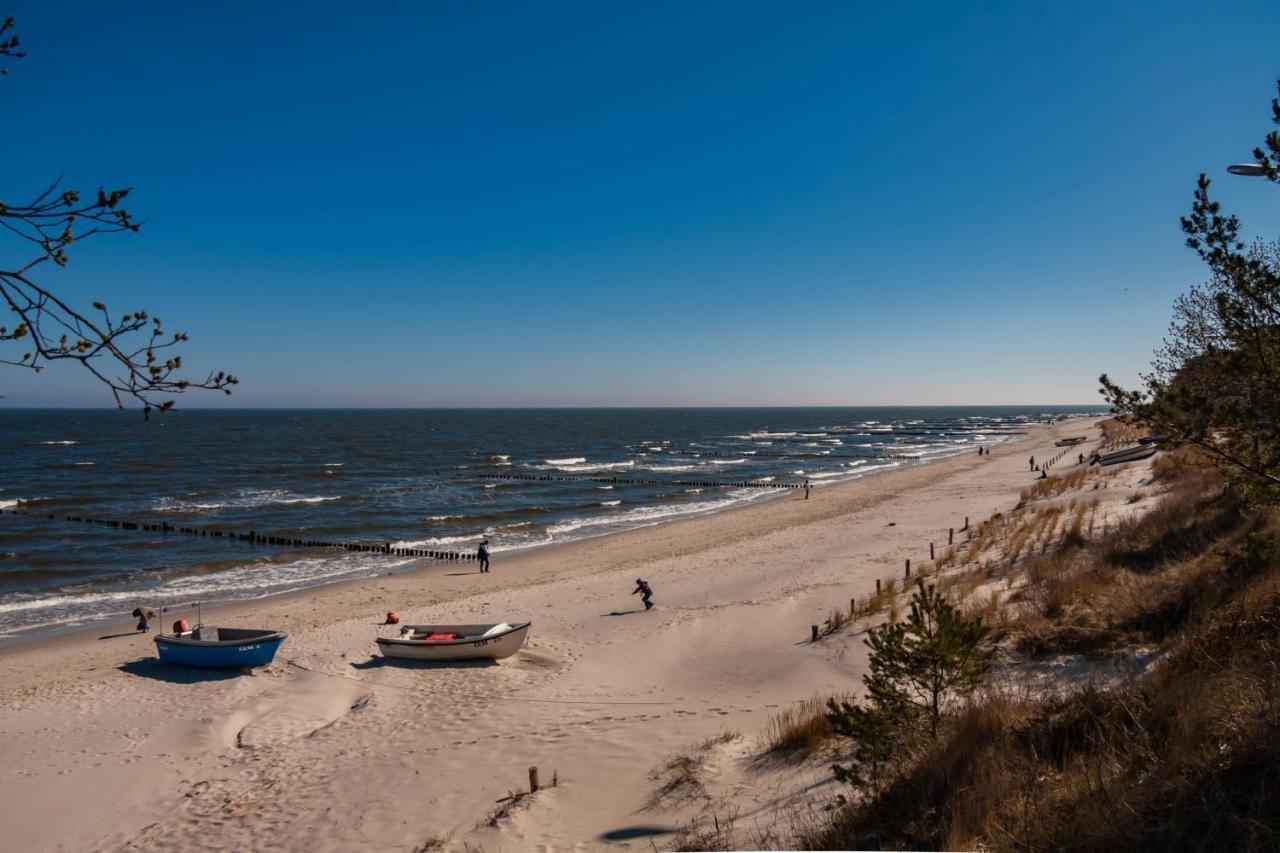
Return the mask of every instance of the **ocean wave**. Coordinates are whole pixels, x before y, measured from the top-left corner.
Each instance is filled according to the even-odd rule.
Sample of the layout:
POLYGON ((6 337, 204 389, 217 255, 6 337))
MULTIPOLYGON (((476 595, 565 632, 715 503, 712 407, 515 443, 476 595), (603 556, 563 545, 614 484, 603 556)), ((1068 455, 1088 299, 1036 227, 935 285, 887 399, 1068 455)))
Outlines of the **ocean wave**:
POLYGON ((346 464, 342 462, 325 462, 327 463, 322 463, 323 467, 341 467, 346 464))
POLYGON ((610 500, 606 501, 601 501, 599 505, 606 507, 612 507, 621 505, 622 501, 620 500, 610 500))
POLYGON ((434 546, 453 545, 465 543, 476 543, 484 536, 485 530, 478 530, 467 534, 451 536, 431 537, 419 540, 406 540, 391 543, 393 548, 406 548, 413 549, 430 548, 434 546))
POLYGON ((9 509, 14 508, 26 502, 24 499, 5 499, 0 501, 0 509, 9 509))
POLYGON ((0 616, 26 614, 45 611, 40 619, 25 618, 20 623, 3 625, 15 628, 77 618, 93 618, 115 615, 123 616, 134 604, 146 604, 150 606, 181 606, 198 599, 211 598, 224 600, 254 598, 298 588, 378 572, 408 564, 410 559, 351 554, 333 557, 311 558, 282 562, 267 560, 248 560, 238 568, 212 573, 201 573, 172 578, 147 589, 90 590, 80 593, 63 588, 51 593, 13 595, 0 602, 0 616))
POLYGON ((695 470, 700 466, 689 464, 686 465, 674 464, 672 465, 653 465, 645 466, 646 470, 657 472, 677 472, 695 470))
POLYGON ((728 460, 709 460, 704 464, 717 465, 729 465, 744 464, 748 461, 743 458, 738 459, 728 460))
POLYGON ((257 508, 275 505, 313 504, 340 500, 342 496, 300 496, 284 490, 261 490, 242 492, 236 497, 223 500, 205 501, 190 501, 167 497, 159 499, 154 508, 158 511, 169 512, 214 511, 225 509, 242 509, 257 508))
POLYGON ((548 466, 534 466, 542 470, 555 470, 567 473, 598 473, 607 471, 620 470, 635 466, 635 461, 631 460, 616 462, 601 462, 591 463, 583 461, 572 465, 567 463, 548 466))
POLYGON ((552 466, 571 465, 586 463, 586 457, 568 457, 570 458, 554 459, 545 459, 544 464, 552 466))
POLYGON ((638 507, 607 516, 569 518, 546 528, 553 539, 594 527, 602 528, 601 532, 626 527, 644 527, 680 517, 705 514, 747 501, 762 498, 769 491, 741 489, 732 491, 728 496, 714 500, 680 504, 664 504, 638 507))
POLYGON ((80 442, 73 440, 46 440, 39 443, 43 445, 61 445, 59 446, 75 445, 80 442))

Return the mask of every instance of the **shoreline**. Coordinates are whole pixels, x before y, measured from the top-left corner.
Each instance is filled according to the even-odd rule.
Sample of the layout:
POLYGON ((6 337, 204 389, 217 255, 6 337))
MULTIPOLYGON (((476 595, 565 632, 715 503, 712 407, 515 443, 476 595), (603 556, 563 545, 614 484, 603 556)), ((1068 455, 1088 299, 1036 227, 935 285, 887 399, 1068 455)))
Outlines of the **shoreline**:
MULTIPOLYGON (((805 502, 793 489, 778 492, 713 510, 601 533, 557 543, 552 542, 509 551, 504 558, 493 561, 496 570, 534 571, 555 559, 574 559, 578 551, 593 552, 605 543, 616 543, 624 551, 635 540, 654 530, 671 529, 678 534, 690 526, 710 525, 714 519, 736 519, 741 514, 763 512, 780 503, 805 502)), ((416 562, 400 570, 341 579, 248 598, 212 600, 201 610, 213 619, 265 616, 279 606, 329 594, 335 596, 351 591, 368 591, 372 584, 391 579, 402 582, 419 579, 479 574, 468 569, 475 564, 464 562, 411 561, 416 562)), ((971 457, 977 462, 973 447, 917 463, 888 467, 816 486, 813 491, 824 499, 812 501, 806 524, 829 519, 845 512, 844 495, 866 483, 886 483, 892 479, 917 479, 921 472, 940 471, 947 466, 971 457)), ((54 626, 42 626, 0 639, 0 664, 24 652, 37 652, 81 643, 104 631, 113 637, 122 634, 150 638, 168 625, 162 624, 147 634, 137 634, 132 617, 105 616, 67 630, 54 626)), ((994 443, 985 458, 1006 456, 1019 445, 1035 441, 1042 433, 1054 431, 1054 425, 1028 424, 1026 432, 1011 440, 994 443)), ((189 604, 169 605, 159 622, 196 612, 189 604)), ((1056 426, 1097 419, 1096 415, 1071 415, 1056 422, 1056 426)), ((776 527, 788 527, 796 523, 793 511, 785 520, 773 519, 776 527)), ((727 543, 713 536, 700 550, 727 543)), ((776 528, 767 524, 755 528, 761 536, 776 528)))
MULTIPOLYGON (((721 507, 691 512, 628 527, 611 529, 564 540, 529 544, 506 549, 491 549, 495 563, 507 564, 514 560, 553 549, 564 549, 580 543, 604 539, 662 526, 704 520, 711 517, 764 505, 790 497, 794 500, 797 490, 779 489, 739 500, 721 507)), ((402 557, 407 563, 391 570, 302 585, 289 589, 242 597, 201 599, 202 609, 215 614, 227 609, 277 598, 305 595, 321 589, 380 578, 419 574, 430 575, 433 570, 464 568, 473 564, 463 561, 447 562, 402 557)), ((49 640, 64 630, 70 635, 85 635, 106 629, 121 631, 132 630, 135 623, 127 610, 89 618, 68 628, 57 625, 44 625, 25 628, 0 637, 0 657, 11 651, 49 640)), ((905 460, 892 465, 851 473, 845 477, 822 480, 813 483, 813 492, 831 494, 834 490, 872 478, 933 465, 974 452, 975 447, 960 447, 925 459, 905 460)), ((1036 428, 1045 428, 1045 424, 1028 424, 1025 431, 991 444, 990 448, 1005 448, 1030 440, 1036 428)), ((157 623, 196 611, 191 603, 161 604, 164 609, 157 623)), ((1071 415, 1058 423, 1095 418, 1094 415, 1071 415)), ((153 627, 153 632, 166 626, 161 624, 153 627)), ((144 601, 146 594, 139 594, 139 602, 144 601)))

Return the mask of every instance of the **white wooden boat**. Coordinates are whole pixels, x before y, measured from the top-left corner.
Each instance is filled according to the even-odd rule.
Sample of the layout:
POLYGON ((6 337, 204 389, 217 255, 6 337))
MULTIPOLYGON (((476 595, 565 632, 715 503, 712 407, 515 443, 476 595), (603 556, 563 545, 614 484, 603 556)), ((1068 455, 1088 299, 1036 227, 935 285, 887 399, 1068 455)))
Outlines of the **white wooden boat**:
POLYGON ((516 653, 524 644, 531 626, 531 622, 517 623, 454 625, 405 625, 399 637, 377 637, 378 649, 384 657, 424 661, 445 661, 506 658, 516 653))
POLYGON ((1148 458, 1156 453, 1158 448, 1153 444, 1149 444, 1126 448, 1101 455, 1097 461, 1103 466, 1133 462, 1148 458))

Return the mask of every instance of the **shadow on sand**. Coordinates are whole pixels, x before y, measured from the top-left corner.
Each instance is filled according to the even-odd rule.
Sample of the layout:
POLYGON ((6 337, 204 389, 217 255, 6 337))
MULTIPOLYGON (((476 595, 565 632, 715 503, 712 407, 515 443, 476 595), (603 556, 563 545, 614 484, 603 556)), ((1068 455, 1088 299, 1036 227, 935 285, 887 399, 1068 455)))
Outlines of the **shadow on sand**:
POLYGON ((132 631, 106 635, 104 635, 97 638, 99 640, 106 640, 144 635, 145 636, 144 632, 132 631))
POLYGON ((646 612, 642 607, 641 609, 625 611, 614 611, 600 615, 602 617, 613 617, 631 615, 646 612))
POLYGON ((242 671, 238 669, 210 669, 165 663, 153 658, 141 658, 116 667, 122 672, 159 681, 178 684, 191 684, 212 681, 230 680, 242 676, 242 671))
POLYGON ((420 661, 395 658, 372 657, 367 660, 359 663, 349 663, 351 667, 357 670, 367 670, 387 667, 409 669, 431 670, 436 669, 464 669, 469 668, 478 669, 499 666, 498 661, 489 659, 445 661, 420 661))
POLYGON ((669 827, 639 825, 620 828, 603 833, 599 836, 600 840, 613 842, 630 840, 668 834, 673 834, 679 831, 677 828, 669 827))

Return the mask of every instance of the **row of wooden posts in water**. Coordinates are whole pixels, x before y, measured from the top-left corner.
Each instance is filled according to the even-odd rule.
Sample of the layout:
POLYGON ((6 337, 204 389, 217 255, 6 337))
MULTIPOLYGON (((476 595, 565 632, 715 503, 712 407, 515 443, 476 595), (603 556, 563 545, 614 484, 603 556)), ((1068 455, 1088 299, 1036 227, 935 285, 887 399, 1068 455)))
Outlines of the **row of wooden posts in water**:
POLYGON ((477 557, 475 553, 456 552, 393 547, 391 543, 324 541, 257 533, 253 530, 240 532, 198 527, 175 526, 166 522, 154 523, 96 518, 68 515, 45 514, 16 509, 7 509, 0 512, 15 515, 77 523, 95 524, 121 530, 168 533, 245 542, 252 544, 304 548, 326 548, 356 552, 383 554, 391 556, 422 558, 443 561, 475 561, 477 557))

